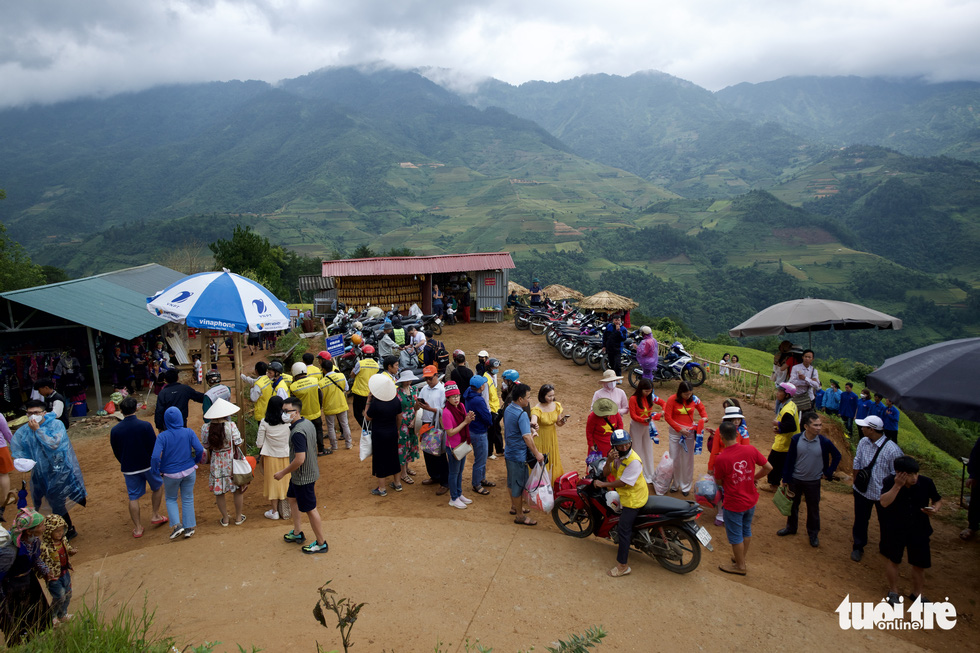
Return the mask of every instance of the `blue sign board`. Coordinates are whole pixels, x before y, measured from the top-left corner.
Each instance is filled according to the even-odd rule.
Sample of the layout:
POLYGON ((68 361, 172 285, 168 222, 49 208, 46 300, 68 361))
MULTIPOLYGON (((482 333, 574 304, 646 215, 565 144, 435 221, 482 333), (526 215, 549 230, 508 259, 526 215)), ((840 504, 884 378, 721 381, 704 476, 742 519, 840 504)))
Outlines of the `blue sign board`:
POLYGON ((335 335, 327 338, 325 344, 327 352, 333 357, 341 356, 345 351, 344 340, 342 335, 335 335))

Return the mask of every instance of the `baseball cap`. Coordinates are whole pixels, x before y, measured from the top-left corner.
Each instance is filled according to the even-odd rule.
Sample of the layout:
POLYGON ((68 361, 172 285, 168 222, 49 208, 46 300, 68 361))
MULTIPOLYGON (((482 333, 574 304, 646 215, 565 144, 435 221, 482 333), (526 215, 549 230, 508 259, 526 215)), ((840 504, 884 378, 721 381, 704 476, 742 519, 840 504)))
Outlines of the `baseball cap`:
POLYGON ((862 427, 870 427, 877 431, 882 431, 884 426, 882 419, 879 417, 874 415, 870 415, 865 418, 855 420, 855 424, 862 427))
POLYGON ((423 368, 422 374, 423 378, 434 377, 438 372, 437 366, 430 365, 423 368))

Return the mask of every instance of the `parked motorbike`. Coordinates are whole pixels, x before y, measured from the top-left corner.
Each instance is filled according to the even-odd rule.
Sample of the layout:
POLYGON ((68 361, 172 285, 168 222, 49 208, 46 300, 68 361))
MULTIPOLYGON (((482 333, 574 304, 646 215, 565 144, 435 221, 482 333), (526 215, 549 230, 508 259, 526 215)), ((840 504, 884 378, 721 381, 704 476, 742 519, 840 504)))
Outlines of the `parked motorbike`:
MULTIPOLYGON (((658 361, 658 367, 654 374, 654 382, 664 382, 674 380, 688 381, 694 388, 704 383, 706 376, 704 368, 692 358, 680 342, 674 342, 667 354, 658 361)), ((635 388, 642 377, 642 370, 638 362, 631 362, 626 372, 630 385, 635 388)))
MULTIPOLYGON (((696 502, 661 496, 651 496, 633 524, 632 548, 655 559, 662 567, 674 573, 683 574, 694 570, 700 563, 702 545, 712 552, 711 536, 705 528, 698 525, 697 521, 703 510, 696 502)), ((567 472, 555 482, 555 503, 552 513, 555 523, 564 534, 582 539, 594 535, 618 543, 618 528, 619 514, 615 508, 607 504, 606 490, 595 487, 594 481, 600 479, 604 458, 590 465, 586 479, 580 478, 577 471, 567 472)))

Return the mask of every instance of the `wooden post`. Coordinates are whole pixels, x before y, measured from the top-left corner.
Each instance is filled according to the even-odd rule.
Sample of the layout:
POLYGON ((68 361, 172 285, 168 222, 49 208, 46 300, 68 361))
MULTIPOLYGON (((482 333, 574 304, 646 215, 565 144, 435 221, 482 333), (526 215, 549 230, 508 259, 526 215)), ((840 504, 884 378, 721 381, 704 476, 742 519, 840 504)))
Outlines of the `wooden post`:
POLYGON ((236 404, 240 409, 237 414, 236 422, 243 439, 245 434, 245 414, 246 406, 244 398, 243 387, 244 383, 241 377, 243 364, 242 333, 235 333, 233 340, 234 364, 232 369, 235 379, 235 392, 236 404))
POLYGON ((201 349, 202 363, 205 376, 211 368, 210 347, 210 330, 206 329, 199 329, 199 341, 202 345, 201 349))
POLYGON ((755 387, 753 395, 753 403, 759 404, 759 395, 758 395, 760 383, 761 382, 762 374, 756 371, 756 380, 755 387))

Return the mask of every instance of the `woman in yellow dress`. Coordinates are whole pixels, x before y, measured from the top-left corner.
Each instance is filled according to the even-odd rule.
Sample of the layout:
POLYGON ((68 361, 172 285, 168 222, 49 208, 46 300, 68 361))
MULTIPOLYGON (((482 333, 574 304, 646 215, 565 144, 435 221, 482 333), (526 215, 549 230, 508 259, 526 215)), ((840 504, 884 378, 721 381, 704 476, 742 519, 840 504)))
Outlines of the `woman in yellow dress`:
POLYGON ((550 384, 544 384, 538 392, 538 404, 531 410, 531 422, 536 448, 549 457, 547 467, 553 481, 564 474, 559 451, 556 426, 562 426, 567 422, 568 416, 562 414, 562 405, 554 400, 556 395, 554 386, 550 384))

